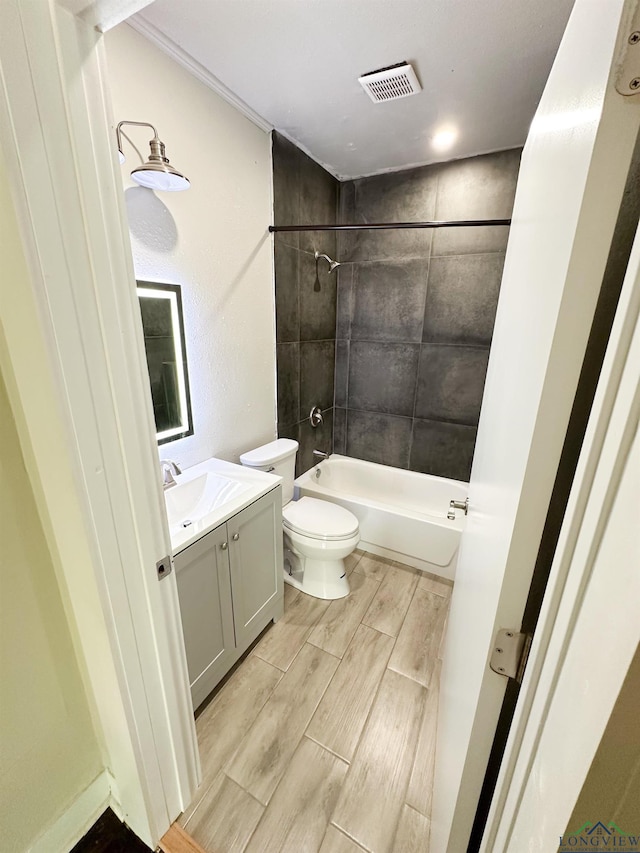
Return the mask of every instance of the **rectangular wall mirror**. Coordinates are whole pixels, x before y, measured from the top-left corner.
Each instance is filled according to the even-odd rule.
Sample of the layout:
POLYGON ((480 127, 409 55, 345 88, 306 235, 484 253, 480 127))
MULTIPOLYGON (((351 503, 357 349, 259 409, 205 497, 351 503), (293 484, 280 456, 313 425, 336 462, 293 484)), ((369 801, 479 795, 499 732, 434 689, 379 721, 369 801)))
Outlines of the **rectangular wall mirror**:
POLYGON ((158 445, 193 434, 180 285, 138 281, 137 288, 142 319, 145 348, 151 389, 158 445))

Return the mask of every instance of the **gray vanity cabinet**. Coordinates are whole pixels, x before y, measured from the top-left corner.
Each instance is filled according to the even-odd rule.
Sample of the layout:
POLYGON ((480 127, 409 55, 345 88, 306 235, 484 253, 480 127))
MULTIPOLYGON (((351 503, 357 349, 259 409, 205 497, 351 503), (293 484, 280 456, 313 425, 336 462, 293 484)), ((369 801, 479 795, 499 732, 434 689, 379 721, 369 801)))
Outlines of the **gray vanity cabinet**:
POLYGON ((283 596, 283 549, 281 492, 278 488, 242 511, 227 522, 232 595, 236 645, 246 648, 264 627, 263 613, 269 610, 276 599, 283 596))
POLYGON ((278 486, 175 556, 174 561, 193 705, 196 709, 270 621, 278 619, 283 611, 281 488, 278 486))
POLYGON ((174 557, 174 562, 191 690, 194 708, 198 706, 233 664, 235 647, 226 528, 224 524, 215 529, 174 557))

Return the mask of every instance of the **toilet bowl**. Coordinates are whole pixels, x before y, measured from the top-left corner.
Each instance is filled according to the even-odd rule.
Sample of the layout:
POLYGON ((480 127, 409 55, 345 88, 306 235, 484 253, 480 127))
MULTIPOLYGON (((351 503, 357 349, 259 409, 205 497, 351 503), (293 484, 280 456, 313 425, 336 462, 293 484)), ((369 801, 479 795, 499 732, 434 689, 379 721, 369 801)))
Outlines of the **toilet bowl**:
POLYGON ((356 547, 360 539, 358 520, 351 512, 333 503, 304 496, 297 501, 293 501, 295 461, 299 443, 290 439, 279 439, 240 456, 241 463, 246 466, 272 472, 283 478, 283 512, 284 578, 286 582, 305 593, 318 598, 333 600, 349 595, 349 587, 344 560, 356 547))

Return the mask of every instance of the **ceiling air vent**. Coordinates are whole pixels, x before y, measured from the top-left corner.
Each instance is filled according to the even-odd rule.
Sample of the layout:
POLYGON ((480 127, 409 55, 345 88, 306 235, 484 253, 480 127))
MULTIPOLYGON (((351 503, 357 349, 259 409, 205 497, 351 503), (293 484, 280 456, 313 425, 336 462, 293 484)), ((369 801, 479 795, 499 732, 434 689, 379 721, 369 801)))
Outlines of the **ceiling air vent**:
POLYGON ((409 96, 420 92, 422 88, 411 64, 404 62, 368 73, 358 78, 358 80, 373 102, 384 102, 409 96))

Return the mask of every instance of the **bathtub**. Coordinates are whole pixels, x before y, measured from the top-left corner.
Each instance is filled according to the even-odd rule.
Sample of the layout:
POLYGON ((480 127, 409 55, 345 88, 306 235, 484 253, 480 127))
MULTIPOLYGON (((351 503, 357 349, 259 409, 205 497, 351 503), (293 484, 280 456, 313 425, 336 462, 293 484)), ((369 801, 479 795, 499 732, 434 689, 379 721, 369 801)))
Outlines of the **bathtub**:
POLYGON ((447 515, 450 499, 464 501, 468 493, 468 483, 399 469, 334 454, 295 480, 295 497, 308 496, 333 502, 347 508, 358 518, 361 536, 360 549, 401 562, 450 580, 454 579, 459 540, 465 521, 464 512, 457 510, 455 520, 448 520, 447 515))

